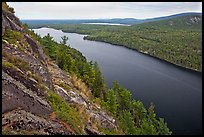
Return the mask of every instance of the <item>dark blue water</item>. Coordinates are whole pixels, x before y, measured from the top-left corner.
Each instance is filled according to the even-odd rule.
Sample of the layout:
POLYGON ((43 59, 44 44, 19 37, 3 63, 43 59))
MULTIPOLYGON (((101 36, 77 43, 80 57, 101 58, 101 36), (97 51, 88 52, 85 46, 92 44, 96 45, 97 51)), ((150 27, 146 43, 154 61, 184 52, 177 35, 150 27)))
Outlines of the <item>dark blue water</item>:
POLYGON ((173 132, 173 134, 182 134, 186 135, 193 134, 202 134, 202 78, 201 74, 182 69, 170 64, 126 48, 105 43, 101 42, 91 41, 87 40, 83 40, 83 35, 72 33, 64 33, 61 31, 48 28, 35 29, 35 32, 43 36, 49 33, 57 42, 61 41, 61 37, 64 35, 68 36, 69 38, 68 44, 72 47, 78 50, 89 60, 97 61, 108 86, 110 87, 113 81, 117 80, 120 84, 131 91, 134 98, 140 100, 144 103, 147 108, 151 102, 155 103, 155 111, 158 117, 163 117, 168 124, 168 126, 173 132))

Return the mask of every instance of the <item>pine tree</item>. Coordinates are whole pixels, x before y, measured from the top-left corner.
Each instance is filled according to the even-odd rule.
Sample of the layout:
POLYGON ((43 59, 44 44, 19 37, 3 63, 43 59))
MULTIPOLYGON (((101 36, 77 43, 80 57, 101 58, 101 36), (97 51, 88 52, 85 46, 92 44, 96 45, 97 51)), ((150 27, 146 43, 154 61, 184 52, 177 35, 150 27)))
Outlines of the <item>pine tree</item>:
POLYGON ((159 118, 158 125, 158 131, 160 135, 171 135, 172 133, 167 126, 167 123, 165 123, 163 118, 159 118))
POLYGON ((140 101, 133 100, 131 104, 131 110, 133 117, 134 120, 137 127, 139 127, 140 126, 143 119, 146 118, 147 114, 147 111, 142 102, 140 101))
POLYGON ((136 134, 136 127, 135 129, 133 118, 130 112, 126 110, 125 110, 121 112, 120 111, 119 118, 119 124, 120 126, 126 134, 132 135, 136 134))
POLYGON ((61 37, 62 41, 59 43, 65 45, 66 45, 67 41, 68 41, 68 37, 64 35, 65 36, 61 37))
POLYGON ((155 126, 150 123, 145 119, 143 119, 140 131, 141 136, 142 135, 158 135, 158 133, 155 127, 155 126))
MULTIPOLYGON (((104 97, 106 93, 105 94, 106 90, 106 86, 105 81, 102 75, 99 67, 96 61, 93 65, 93 68, 95 72, 95 76, 94 89, 96 93, 97 91, 97 97, 101 97, 99 98, 104 99, 104 97)), ((92 63, 91 61, 90 63, 92 63)))
POLYGON ((106 102, 108 110, 114 114, 115 116, 116 114, 117 106, 118 106, 116 97, 114 91, 111 89, 110 89, 107 94, 107 102, 106 102))
POLYGON ((154 106, 155 107, 153 103, 151 101, 150 106, 148 110, 148 122, 151 124, 155 125, 157 122, 156 123, 157 119, 156 121, 156 115, 154 110, 154 106))

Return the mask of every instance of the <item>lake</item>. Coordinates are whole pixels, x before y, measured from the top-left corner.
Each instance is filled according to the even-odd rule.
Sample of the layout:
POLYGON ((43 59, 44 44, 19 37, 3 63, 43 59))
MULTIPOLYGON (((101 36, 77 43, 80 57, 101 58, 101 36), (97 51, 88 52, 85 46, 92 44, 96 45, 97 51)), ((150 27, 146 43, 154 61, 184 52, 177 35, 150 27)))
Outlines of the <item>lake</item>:
POLYGON ((84 24, 88 24, 101 25, 107 25, 120 26, 132 26, 127 24, 111 23, 81 23, 84 24))
POLYGON ((202 75, 198 73, 177 67, 171 64, 154 58, 138 52, 123 47, 101 42, 91 41, 87 40, 83 40, 84 35, 73 33, 65 33, 60 30, 56 30, 51 28, 42 28, 38 29, 34 29, 34 31, 44 37, 48 32, 57 42, 61 41, 61 37, 65 35, 69 37, 68 43, 71 47, 75 48, 81 52, 88 60, 97 61, 98 64, 105 79, 108 86, 111 87, 111 83, 117 80, 119 84, 126 88, 130 90, 134 98, 143 102, 146 107, 149 107, 151 101, 155 106, 155 111, 158 117, 163 117, 168 124, 168 126, 173 132, 173 134, 177 135, 182 134, 186 135, 195 134, 202 134, 202 75))

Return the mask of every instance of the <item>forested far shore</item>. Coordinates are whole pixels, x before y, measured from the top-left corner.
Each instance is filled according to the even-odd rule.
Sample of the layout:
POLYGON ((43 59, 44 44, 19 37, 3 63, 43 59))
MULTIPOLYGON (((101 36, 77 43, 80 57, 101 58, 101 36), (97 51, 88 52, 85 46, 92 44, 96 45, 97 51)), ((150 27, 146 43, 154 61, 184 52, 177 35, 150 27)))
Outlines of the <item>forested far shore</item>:
POLYGON ((181 29, 165 27, 165 26, 160 28, 152 26, 142 24, 133 26, 109 26, 86 24, 33 24, 28 27, 32 29, 36 28, 47 27, 61 30, 65 32, 73 33, 88 34, 85 39, 97 41, 105 42, 116 45, 122 46, 141 52, 171 63, 177 65, 181 67, 187 68, 195 71, 202 72, 202 31, 196 28, 192 29, 181 29))

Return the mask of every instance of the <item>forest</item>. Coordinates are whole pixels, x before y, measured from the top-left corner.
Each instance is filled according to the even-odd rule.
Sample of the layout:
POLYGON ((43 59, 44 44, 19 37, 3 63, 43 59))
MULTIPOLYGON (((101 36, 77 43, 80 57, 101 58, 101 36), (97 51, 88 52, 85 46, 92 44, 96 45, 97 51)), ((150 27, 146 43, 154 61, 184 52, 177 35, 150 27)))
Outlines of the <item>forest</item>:
MULTIPOLYGON (((2 2, 2 120, 2 134, 9 135, 21 134, 30 135, 133 135, 157 135, 202 134, 202 111, 202 99, 201 95, 202 81, 202 13, 189 12, 160 17, 143 19, 131 18, 114 18, 100 19, 101 15, 107 16, 111 11, 107 14, 101 14, 96 19, 71 19, 75 12, 63 12, 66 19, 62 18, 63 5, 65 9, 72 10, 64 3, 58 6, 55 2, 52 9, 51 5, 47 7, 56 13, 50 15, 54 19, 46 19, 51 12, 47 12, 46 7, 40 12, 40 6, 36 6, 37 9, 27 8, 35 3, 24 6, 25 2, 13 7, 18 10, 16 11, 5 2, 2 2), (93 57, 91 59, 79 48, 86 48, 90 45, 91 47, 88 52, 95 48, 94 53, 96 55, 102 54, 105 61, 109 60, 105 73, 102 73, 104 69, 100 59, 95 62, 93 57), (44 35, 36 33, 34 29, 42 28, 43 27, 57 29, 58 34, 48 30, 42 32, 44 35), (23 15, 18 9, 19 5, 28 16, 28 20, 24 20, 23 15), (43 19, 33 15, 30 11, 38 13, 43 19), (117 55, 117 49, 122 49, 129 52, 123 52, 119 51, 117 55), (80 36, 80 40, 72 38, 76 35, 80 36), (139 60, 141 56, 151 60, 139 60), (107 75, 114 79, 110 81, 106 77, 107 75), (106 45, 109 46, 107 50, 102 50, 106 45), (83 36, 76 34, 69 34, 73 33, 86 34, 83 36), (118 72, 116 78, 113 71, 118 72), (115 26, 107 23, 116 23, 115 26), (116 70, 122 68, 121 72, 116 70), (124 70, 123 67, 130 67, 124 70), (111 51, 111 55, 106 51, 111 51), (53 8, 57 7, 56 12, 53 8), (36 19, 32 20, 33 17, 37 17, 36 19), (95 47, 99 46, 99 50, 95 47), (18 14, 20 18, 16 17, 18 14)), ((145 12, 133 12, 139 14, 145 18, 145 12)), ((85 11, 90 11, 79 9, 89 18, 91 14, 86 14, 85 11)), ((76 10, 78 6, 71 6, 76 10)), ((130 3, 130 7, 135 7, 130 3)), ((138 7, 142 7, 141 2, 138 7)), ((177 9, 174 4, 173 9, 177 9)), ((102 10, 96 9, 102 13, 102 10)))
POLYGON ((48 27, 56 29, 60 29, 65 32, 76 33, 87 34, 89 35, 83 38, 85 39, 105 42, 117 45, 126 47, 157 58, 161 59, 179 66, 194 70, 200 72, 202 71, 202 18, 200 22, 189 22, 189 18, 193 18, 189 15, 187 16, 165 20, 155 21, 151 22, 147 22, 130 26, 106 26, 102 25, 82 24, 28 24, 30 28, 35 28, 48 27), (187 23, 191 24, 190 27, 187 23), (185 24, 182 22, 186 22, 185 24))
MULTIPOLYGON (((147 110, 144 105, 141 101, 133 99, 130 91, 121 86, 120 86, 118 82, 113 82, 112 88, 108 89, 104 80, 97 62, 91 62, 93 61, 88 62, 84 56, 80 52, 75 49, 70 47, 71 46, 64 44, 70 39, 66 36, 62 37, 60 44, 54 41, 52 35, 51 37, 49 33, 42 38, 38 35, 34 33, 34 31, 29 30, 25 24, 26 32, 28 34, 40 44, 45 52, 49 57, 53 61, 62 69, 71 75, 75 75, 79 78, 83 80, 90 88, 96 101, 101 105, 103 110, 107 111, 110 114, 115 118, 120 130, 116 131, 107 130, 103 129, 103 133, 114 135, 112 134, 117 134, 142 135, 171 135, 172 133, 163 118, 157 118, 154 109, 154 105, 152 102, 147 110)), ((66 109, 66 106, 60 104, 56 105, 52 98, 57 98, 58 101, 60 98, 51 95, 51 102, 56 110, 60 109, 66 109)), ((7 35, 3 38, 11 37, 11 32, 7 35)))

